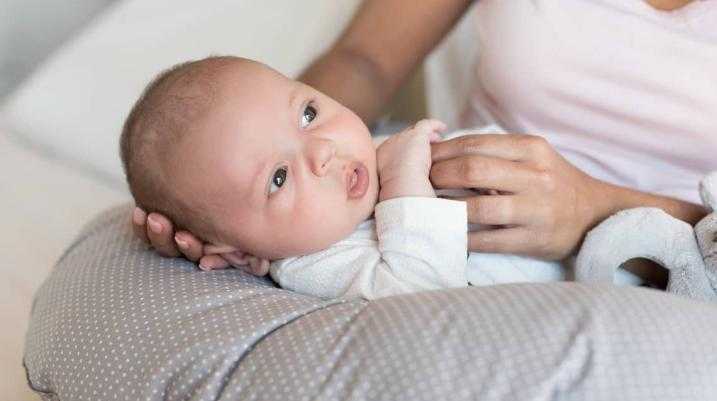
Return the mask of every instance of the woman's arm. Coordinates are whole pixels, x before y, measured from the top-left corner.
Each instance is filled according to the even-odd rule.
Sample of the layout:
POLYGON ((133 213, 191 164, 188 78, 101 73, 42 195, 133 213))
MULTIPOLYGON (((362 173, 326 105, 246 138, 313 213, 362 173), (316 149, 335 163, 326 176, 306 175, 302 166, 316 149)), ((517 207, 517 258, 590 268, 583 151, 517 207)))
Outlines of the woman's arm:
POLYGON ((405 80, 465 12, 472 2, 468 0, 365 0, 349 25, 331 49, 306 69, 298 79, 335 99, 355 112, 368 124, 381 115, 385 105, 405 80))
POLYGON ((604 198, 602 202, 603 210, 597 210, 593 225, 597 224, 611 215, 616 213, 621 210, 638 207, 654 207, 662 209, 667 213, 694 226, 698 222, 707 215, 707 211, 703 206, 669 197, 648 193, 599 181, 598 180, 599 192, 604 194, 604 198))

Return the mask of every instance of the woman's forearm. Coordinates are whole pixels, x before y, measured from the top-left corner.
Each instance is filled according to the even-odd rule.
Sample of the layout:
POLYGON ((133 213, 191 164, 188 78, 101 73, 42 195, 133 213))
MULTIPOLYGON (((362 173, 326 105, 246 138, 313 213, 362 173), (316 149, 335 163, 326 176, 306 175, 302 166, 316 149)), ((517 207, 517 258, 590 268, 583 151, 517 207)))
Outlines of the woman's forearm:
POLYGON ((332 97, 357 113, 366 123, 370 123, 380 116, 386 104, 401 85, 472 4, 472 0, 364 0, 349 25, 329 51, 306 70, 299 79, 332 97))
POLYGON ((674 217, 690 224, 694 225, 707 215, 707 211, 703 206, 696 204, 668 197, 644 192, 595 180, 596 181, 595 204, 598 205, 593 221, 593 226, 598 224, 605 219, 621 210, 639 207, 654 207, 659 208, 674 217))
POLYGON ((385 104, 396 89, 385 84, 379 68, 369 59, 347 49, 335 48, 319 58, 302 73, 298 79, 333 98, 356 113, 366 124, 370 124, 380 116, 385 104))

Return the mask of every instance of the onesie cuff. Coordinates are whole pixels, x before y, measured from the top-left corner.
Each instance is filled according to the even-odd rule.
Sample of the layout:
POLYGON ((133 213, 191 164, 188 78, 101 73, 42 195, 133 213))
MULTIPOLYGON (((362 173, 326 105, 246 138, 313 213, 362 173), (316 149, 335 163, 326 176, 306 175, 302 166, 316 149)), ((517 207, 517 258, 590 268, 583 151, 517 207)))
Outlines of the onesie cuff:
POLYGON ((395 226, 421 230, 429 230, 433 232, 460 232, 467 237, 467 210, 466 203, 462 201, 430 197, 399 197, 379 202, 375 208, 376 231, 379 235, 395 226))

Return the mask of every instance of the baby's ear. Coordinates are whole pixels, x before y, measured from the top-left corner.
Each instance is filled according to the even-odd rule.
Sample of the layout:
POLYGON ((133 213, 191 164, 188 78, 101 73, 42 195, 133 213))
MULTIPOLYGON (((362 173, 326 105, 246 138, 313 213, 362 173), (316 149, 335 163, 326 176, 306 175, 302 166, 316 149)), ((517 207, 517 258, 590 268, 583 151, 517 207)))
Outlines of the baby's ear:
POLYGON ((205 244, 204 249, 205 255, 218 254, 234 267, 239 268, 247 272, 256 276, 265 276, 269 271, 270 261, 242 251, 235 247, 227 245, 205 244))
POLYGON ((244 268, 249 266, 249 258, 251 255, 243 252, 234 246, 226 245, 220 245, 208 243, 204 245, 203 251, 204 255, 218 255, 228 262, 231 266, 245 270, 250 273, 251 272, 244 268))

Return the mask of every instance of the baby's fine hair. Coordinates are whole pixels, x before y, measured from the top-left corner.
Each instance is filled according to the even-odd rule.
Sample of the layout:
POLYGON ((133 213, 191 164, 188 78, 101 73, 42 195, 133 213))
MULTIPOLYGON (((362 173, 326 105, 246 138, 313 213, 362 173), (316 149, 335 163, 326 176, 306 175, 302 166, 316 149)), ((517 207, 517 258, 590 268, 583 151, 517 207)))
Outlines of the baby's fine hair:
POLYGON ((186 229, 205 240, 216 240, 220 235, 206 213, 207 204, 198 205, 196 200, 179 196, 169 179, 174 172, 168 166, 169 161, 178 156, 175 151, 181 140, 194 128, 193 124, 204 116, 213 105, 218 89, 215 78, 222 66, 241 59, 229 56, 213 56, 204 59, 180 63, 160 73, 150 82, 132 108, 124 124, 120 139, 120 153, 129 189, 137 205, 148 213, 158 212, 172 220, 176 229, 186 229))

